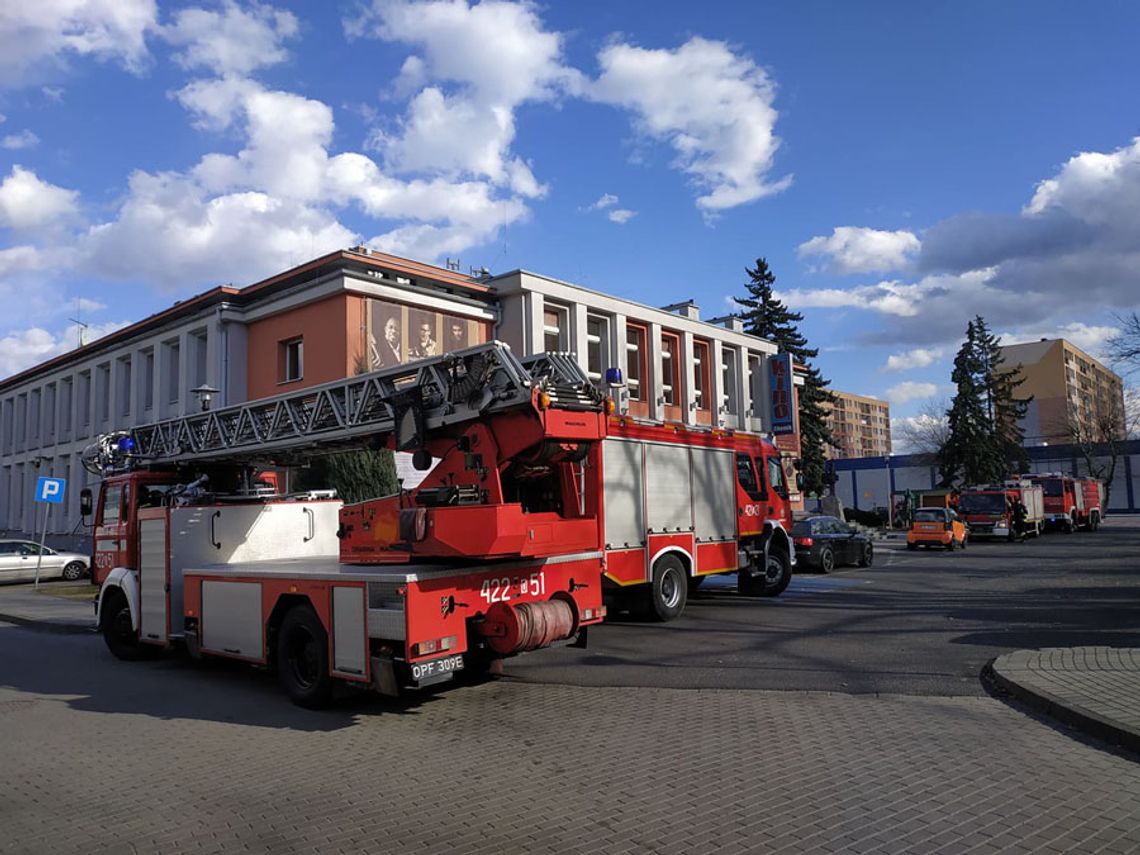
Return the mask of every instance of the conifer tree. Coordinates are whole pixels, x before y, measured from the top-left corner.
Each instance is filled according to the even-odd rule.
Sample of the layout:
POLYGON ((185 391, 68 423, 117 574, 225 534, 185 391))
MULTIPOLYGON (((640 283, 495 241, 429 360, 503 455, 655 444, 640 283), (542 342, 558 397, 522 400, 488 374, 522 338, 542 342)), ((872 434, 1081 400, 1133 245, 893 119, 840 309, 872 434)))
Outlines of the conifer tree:
POLYGON ((757 258, 755 268, 745 270, 750 279, 745 286, 749 296, 735 299, 742 308, 740 315, 744 322, 746 332, 777 344, 781 351, 791 354, 794 361, 807 369, 804 385, 798 390, 801 457, 805 491, 818 494, 824 492, 825 448, 833 442, 824 404, 834 402, 834 396, 825 388, 830 384, 810 362, 818 355, 818 348, 810 348, 796 325, 803 320, 802 314, 791 311, 772 294, 775 278, 764 257, 757 258))

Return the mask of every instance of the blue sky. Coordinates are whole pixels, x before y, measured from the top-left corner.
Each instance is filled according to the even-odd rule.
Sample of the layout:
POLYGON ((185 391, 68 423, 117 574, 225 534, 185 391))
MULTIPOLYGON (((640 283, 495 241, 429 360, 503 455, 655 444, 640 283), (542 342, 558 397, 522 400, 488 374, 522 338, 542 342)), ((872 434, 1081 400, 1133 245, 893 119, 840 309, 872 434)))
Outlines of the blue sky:
POLYGON ((450 257, 499 272, 522 267, 654 305, 694 298, 706 317, 725 313, 757 256, 767 256, 784 300, 804 313, 803 331, 821 351, 818 364, 837 388, 889 398, 899 419, 948 394, 949 363, 971 314, 981 313, 1011 342, 1061 334, 1095 353, 1120 314, 1140 303, 1140 52, 1134 50, 1140 7, 1132 3, 797 3, 572 2, 154 3, 147 0, 5 0, 0 27, 0 295, 13 309, 0 316, 0 375, 10 374, 74 345, 76 310, 98 335, 216 284, 245 285, 316 255, 358 243, 432 262, 450 257))

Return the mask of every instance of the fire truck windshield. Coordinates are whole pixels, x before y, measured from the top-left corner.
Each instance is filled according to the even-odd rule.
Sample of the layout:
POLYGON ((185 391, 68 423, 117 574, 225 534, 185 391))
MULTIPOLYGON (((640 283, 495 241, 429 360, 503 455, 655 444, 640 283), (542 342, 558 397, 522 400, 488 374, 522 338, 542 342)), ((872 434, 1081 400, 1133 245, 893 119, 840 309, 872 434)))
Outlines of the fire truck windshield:
POLYGON ((1062 483, 1060 479, 1049 479, 1042 482, 1043 490, 1044 495, 1050 497, 1058 497, 1062 496, 1062 483))
POLYGON ((966 514, 1000 514, 1006 510, 1006 500, 1004 494, 998 493, 969 493, 961 496, 959 503, 959 512, 966 514))

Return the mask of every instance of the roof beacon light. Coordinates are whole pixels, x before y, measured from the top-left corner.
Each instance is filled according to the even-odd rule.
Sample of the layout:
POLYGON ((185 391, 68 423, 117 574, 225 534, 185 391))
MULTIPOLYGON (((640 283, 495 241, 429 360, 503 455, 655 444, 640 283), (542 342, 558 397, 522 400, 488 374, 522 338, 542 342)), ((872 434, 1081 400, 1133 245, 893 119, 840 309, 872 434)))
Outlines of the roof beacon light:
POLYGON ((612 388, 620 387, 624 385, 623 375, 621 369, 616 367, 611 367, 606 369, 605 378, 607 385, 612 388))
POLYGON ((122 453, 128 454, 134 451, 136 447, 136 444, 134 438, 128 435, 120 438, 117 443, 117 450, 122 453))

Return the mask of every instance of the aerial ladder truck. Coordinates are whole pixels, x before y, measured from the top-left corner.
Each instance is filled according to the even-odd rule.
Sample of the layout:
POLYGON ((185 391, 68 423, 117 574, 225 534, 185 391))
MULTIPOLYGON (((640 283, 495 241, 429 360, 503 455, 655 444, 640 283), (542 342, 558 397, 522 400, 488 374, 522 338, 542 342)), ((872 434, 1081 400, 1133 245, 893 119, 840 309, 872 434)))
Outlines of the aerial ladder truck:
POLYGON ((519 360, 504 343, 492 343, 275 397, 179 417, 102 436, 84 452, 84 467, 102 478, 96 502, 88 489, 81 494, 81 510, 93 520, 96 621, 112 654, 131 660, 180 643, 195 657, 217 655, 275 669, 285 691, 301 706, 323 706, 341 681, 390 695, 452 679, 458 671, 559 642, 584 644, 587 628, 604 619, 601 450, 612 405, 569 355, 543 354, 519 360), (330 491, 283 494, 263 471, 365 446, 412 452, 416 467, 431 470, 417 488, 346 507, 330 491))

